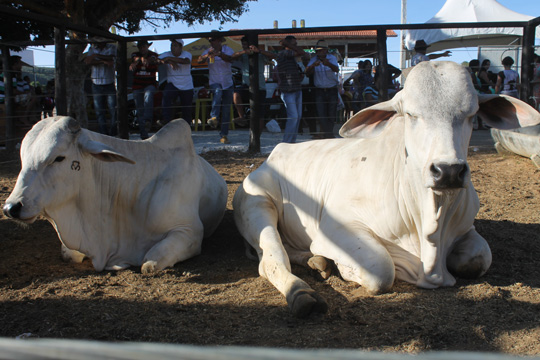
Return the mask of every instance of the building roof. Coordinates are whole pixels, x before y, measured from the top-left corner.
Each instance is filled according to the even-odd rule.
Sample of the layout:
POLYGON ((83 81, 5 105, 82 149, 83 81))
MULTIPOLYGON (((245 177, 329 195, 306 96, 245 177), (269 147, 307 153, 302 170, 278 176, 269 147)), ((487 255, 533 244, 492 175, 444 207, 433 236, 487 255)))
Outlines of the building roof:
MULTIPOLYGON (((372 57, 376 56, 377 50, 377 30, 359 30, 357 31, 342 31, 320 32, 292 33, 268 34, 258 34, 259 45, 263 45, 270 50, 276 50, 280 48, 279 41, 289 35, 293 35, 297 40, 299 46, 303 48, 310 48, 314 46, 317 40, 324 39, 328 42, 330 48, 337 49, 342 57, 372 57)), ((387 37, 397 37, 397 34, 392 30, 386 30, 387 37)), ((239 41, 243 36, 231 36, 232 39, 239 41)))
MULTIPOLYGON (((260 40, 276 40, 278 41, 282 39, 286 36, 291 35, 295 36, 298 40, 313 39, 376 39, 377 35, 377 30, 361 30, 359 31, 343 31, 321 32, 293 33, 269 34, 260 34, 259 37, 260 40)), ((389 37, 397 37, 397 34, 392 30, 387 30, 386 34, 388 38, 389 37)), ((239 40, 242 36, 231 36, 231 38, 239 40)))

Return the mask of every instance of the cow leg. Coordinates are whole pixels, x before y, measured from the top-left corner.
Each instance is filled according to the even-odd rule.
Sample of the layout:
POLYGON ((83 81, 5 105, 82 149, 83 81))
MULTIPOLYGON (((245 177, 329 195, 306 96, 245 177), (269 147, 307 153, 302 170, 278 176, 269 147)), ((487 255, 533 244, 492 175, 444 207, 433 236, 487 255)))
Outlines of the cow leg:
POLYGON ((481 276, 487 271, 491 264, 492 258, 491 251, 486 240, 472 228, 456 242, 452 250, 447 257, 447 266, 449 271, 455 276, 463 278, 476 278, 481 276))
POLYGON ((259 271, 260 275, 266 278, 285 296, 289 307, 295 316, 301 318, 305 317, 314 312, 319 312, 323 313, 327 311, 327 305, 324 299, 317 293, 305 282, 296 276, 292 274, 289 258, 281 241, 277 228, 269 226, 265 226, 260 233, 260 247, 262 251, 262 256, 259 265, 259 271))
POLYGON ((85 256, 86 255, 76 250, 72 250, 68 248, 63 244, 61 246, 61 252, 63 260, 67 262, 80 263, 84 260, 85 256))
POLYGON ((166 237, 151 248, 146 254, 143 260, 143 264, 141 268, 141 273, 150 273, 174 266, 178 262, 183 261, 200 254, 203 235, 203 227, 199 220, 199 226, 195 226, 187 229, 184 228, 177 230, 170 231, 166 237))
MULTIPOLYGON (((289 258, 277 229, 277 211, 274 204, 265 195, 253 196, 248 196, 241 185, 237 192, 233 203, 235 219, 238 228, 247 242, 255 249, 259 257, 259 274, 275 286, 279 292, 283 294, 292 313, 299 318, 305 317, 314 312, 319 312, 323 313, 327 311, 327 305, 324 299, 318 294, 305 282, 291 273, 291 267, 289 258)), ((300 255, 297 261, 304 261, 300 255)))
POLYGON ((311 250, 313 254, 323 256, 334 261, 343 279, 355 282, 366 288, 370 292, 376 294, 383 293, 389 291, 393 284, 395 276, 395 267, 392 259, 386 248, 375 239, 365 232, 351 233, 343 224, 339 224, 339 230, 333 226, 331 231, 322 227, 319 235, 311 245, 311 250), (333 234, 330 240, 326 234, 333 234))

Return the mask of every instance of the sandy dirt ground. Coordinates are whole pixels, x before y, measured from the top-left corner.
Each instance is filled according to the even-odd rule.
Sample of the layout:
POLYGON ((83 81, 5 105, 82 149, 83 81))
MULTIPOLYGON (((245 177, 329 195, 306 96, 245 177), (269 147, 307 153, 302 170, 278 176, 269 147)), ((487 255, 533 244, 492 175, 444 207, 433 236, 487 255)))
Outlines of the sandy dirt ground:
MULTIPOLYGON (((217 151, 203 155, 228 182, 229 202, 225 218, 214 236, 205 241, 201 255, 154 275, 143 275, 138 268, 115 272, 110 271, 96 272, 88 259, 81 264, 68 264, 61 261, 59 240, 51 225, 42 219, 28 227, 22 227, 3 217, 0 221, 0 336, 13 338, 22 335, 43 338, 86 339, 109 341, 132 341, 206 345, 242 345, 297 348, 348 348, 413 353, 436 350, 497 352, 524 355, 540 354, 540 172, 530 160, 515 156, 502 157, 493 151, 474 148, 469 157, 473 181, 480 198, 481 206, 475 225, 492 247, 493 263, 486 276, 475 280, 459 279, 454 287, 426 291, 398 280, 389 293, 375 296, 367 294, 362 288, 335 275, 324 281, 306 269, 293 265, 293 271, 305 280, 328 301, 328 314, 298 320, 290 315, 284 299, 272 285, 258 275, 256 263, 246 258, 242 240, 233 222, 231 199, 241 181, 264 161, 265 156, 252 156, 239 152, 217 151)), ((16 157, 3 154, 0 158, 0 198, 2 205, 13 188, 20 165, 16 157)))

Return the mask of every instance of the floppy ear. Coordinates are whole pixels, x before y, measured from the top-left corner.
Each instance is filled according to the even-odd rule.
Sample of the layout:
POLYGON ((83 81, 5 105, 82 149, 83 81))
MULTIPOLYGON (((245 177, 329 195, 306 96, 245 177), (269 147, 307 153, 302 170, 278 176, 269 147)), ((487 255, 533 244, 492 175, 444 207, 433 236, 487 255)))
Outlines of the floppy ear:
POLYGON ((486 124, 491 127, 499 129, 512 129, 520 127, 531 126, 536 125, 540 123, 540 113, 526 103, 516 98, 504 95, 488 95, 478 94, 480 108, 477 114, 482 120, 486 124))
POLYGON ((112 148, 102 143, 96 141, 90 140, 83 132, 78 138, 78 145, 82 151, 91 155, 97 159, 101 161, 110 162, 125 162, 135 164, 135 162, 126 156, 118 152, 112 148))
POLYGON ((380 134, 389 123, 387 120, 391 119, 395 114, 400 112, 401 94, 399 91, 392 99, 385 102, 379 103, 360 111, 351 117, 341 128, 339 132, 340 135, 345 138, 373 138, 380 134))

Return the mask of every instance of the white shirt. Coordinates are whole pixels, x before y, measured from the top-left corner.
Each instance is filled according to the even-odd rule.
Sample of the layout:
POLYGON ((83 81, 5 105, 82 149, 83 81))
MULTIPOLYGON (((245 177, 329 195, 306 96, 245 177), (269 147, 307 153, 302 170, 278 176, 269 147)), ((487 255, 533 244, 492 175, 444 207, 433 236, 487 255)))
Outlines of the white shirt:
MULTIPOLYGON (((115 82, 115 66, 108 66, 104 64, 97 65, 91 65, 91 76, 92 82, 96 85, 107 85, 111 84, 115 82)), ((109 43, 102 49, 100 49, 93 45, 91 45, 88 51, 89 56, 94 54, 107 55, 111 55, 116 56, 117 52, 116 45, 109 43)))
MULTIPOLYGON (((314 85, 319 88, 330 88, 335 87, 339 84, 338 75, 329 66, 324 65, 322 63, 314 68, 314 85)), ((337 58, 333 55, 327 53, 326 57, 332 65, 338 66, 337 58)), ((308 66, 313 64, 319 59, 316 55, 309 60, 308 66)))
POLYGON ((171 51, 169 51, 159 55, 159 59, 163 59, 168 57, 172 57, 180 59, 189 59, 189 64, 177 64, 179 68, 174 69, 172 65, 166 64, 167 77, 167 81, 180 90, 191 90, 194 88, 193 81, 191 73, 191 66, 192 56, 190 52, 184 51, 178 56, 174 56, 171 51))
MULTIPOLYGON (((223 89, 231 88, 234 85, 232 75, 231 63, 225 61, 218 56, 215 56, 213 63, 208 63, 209 71, 209 85, 220 84, 223 89)), ((226 45, 222 45, 221 53, 231 56, 234 54, 234 50, 226 45)), ((203 52, 203 56, 209 52, 209 48, 203 52)))

